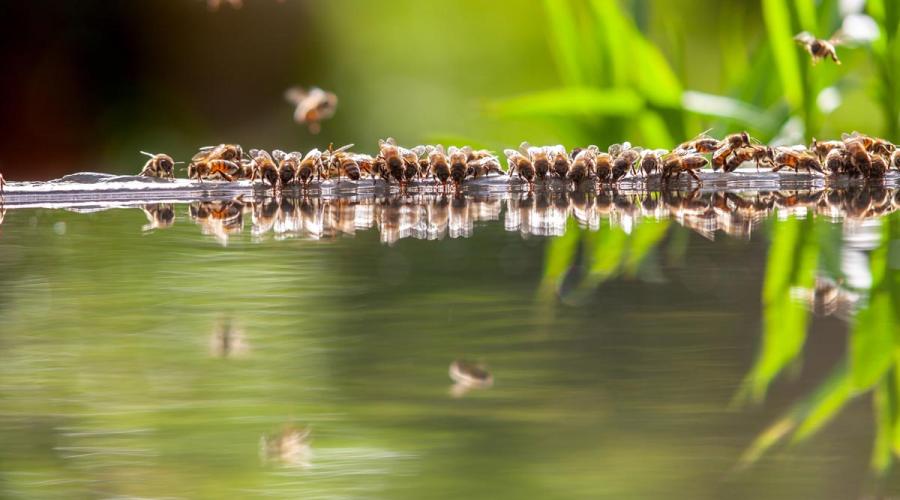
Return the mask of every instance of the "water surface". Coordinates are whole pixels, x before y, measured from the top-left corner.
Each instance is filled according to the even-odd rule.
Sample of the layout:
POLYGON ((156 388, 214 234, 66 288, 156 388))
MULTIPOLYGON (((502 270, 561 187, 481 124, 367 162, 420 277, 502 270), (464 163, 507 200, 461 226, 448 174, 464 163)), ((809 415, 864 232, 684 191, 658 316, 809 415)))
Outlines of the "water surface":
POLYGON ((858 498, 898 492, 892 459, 900 444, 896 346, 900 293, 900 226, 893 189, 644 194, 603 192, 230 199, 69 209, 8 208, 0 228, 0 490, 9 498, 425 498, 858 498), (454 384, 447 370, 456 359, 479 366, 492 375, 491 384, 454 384))

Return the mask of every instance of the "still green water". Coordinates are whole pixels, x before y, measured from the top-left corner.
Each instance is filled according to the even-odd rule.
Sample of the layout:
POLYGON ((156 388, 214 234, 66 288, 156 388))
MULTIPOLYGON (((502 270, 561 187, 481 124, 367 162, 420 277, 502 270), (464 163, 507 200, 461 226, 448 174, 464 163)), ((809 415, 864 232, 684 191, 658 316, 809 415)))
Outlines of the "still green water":
POLYGON ((0 231, 0 492, 2 498, 861 498, 900 491, 892 459, 900 444, 897 324, 900 277, 900 220, 893 212, 892 191, 775 193, 652 196, 518 195, 502 199, 443 196, 356 200, 280 200, 159 205, 84 213, 36 208, 7 209, 0 231), (447 369, 458 359, 489 369, 493 384, 453 384, 447 369))

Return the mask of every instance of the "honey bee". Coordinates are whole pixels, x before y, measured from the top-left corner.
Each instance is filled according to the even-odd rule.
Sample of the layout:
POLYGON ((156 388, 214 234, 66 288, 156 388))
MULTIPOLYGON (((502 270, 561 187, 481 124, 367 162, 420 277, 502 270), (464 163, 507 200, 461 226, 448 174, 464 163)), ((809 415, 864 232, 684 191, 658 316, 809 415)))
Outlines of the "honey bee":
POLYGON ((221 144, 217 146, 208 146, 201 148, 197 154, 192 158, 192 162, 204 160, 217 160, 215 159, 227 160, 235 163, 239 163, 243 157, 243 151, 240 145, 234 144, 221 144))
POLYGON ((460 185, 464 180, 468 172, 467 159, 469 151, 465 148, 461 149, 451 145, 448 150, 450 174, 449 172, 450 179, 454 184, 455 188, 458 189, 460 185))
POLYGON ((720 143, 719 148, 714 151, 712 157, 712 165, 714 171, 724 167, 728 158, 734 150, 743 147, 751 147, 751 139, 749 135, 746 131, 731 134, 725 137, 720 143))
POLYGON ((278 168, 279 186, 283 187, 292 185, 296 182, 300 156, 297 152, 288 153, 277 149, 272 152, 273 159, 277 162, 278 168))
POLYGON ((848 136, 844 135, 843 140, 849 161, 849 166, 856 170, 865 177, 868 177, 871 167, 871 159, 865 147, 865 141, 860 137, 848 136))
POLYGON ((809 32, 804 31, 796 35, 793 40, 805 48, 812 58, 813 65, 817 64, 820 60, 830 57, 836 64, 840 65, 841 61, 837 58, 835 47, 843 42, 840 32, 833 35, 831 39, 827 40, 818 39, 809 32))
POLYGON ((824 161, 824 167, 830 172, 835 174, 846 173, 847 155, 842 143, 841 147, 836 147, 829 150, 826 155, 824 161))
MULTIPOLYGON (((614 157, 611 153, 604 153, 594 148, 593 165, 593 177, 596 177, 601 184, 607 182, 611 179, 614 157)), ((585 149, 588 150, 593 149, 590 147, 585 149)), ((612 152, 616 152, 615 147, 612 152)), ((584 151, 577 153, 580 155, 584 151)))
POLYGON ((196 179, 201 182, 204 180, 225 180, 231 182, 241 173, 241 165, 228 160, 216 159, 214 160, 205 160, 198 162, 192 162, 188 168, 188 174, 190 179, 196 179))
POLYGON ((724 171, 729 173, 734 171, 745 162, 750 161, 754 161, 758 172, 760 164, 765 164, 773 169, 776 166, 774 162, 774 151, 770 148, 758 145, 754 145, 749 147, 741 147, 736 149, 726 163, 724 167, 724 171))
POLYGON ((426 151, 429 163, 429 171, 432 179, 437 179, 446 190, 446 185, 450 176, 450 168, 448 159, 444 153, 444 149, 442 145, 435 146, 427 146, 426 151))
POLYGON ((878 179, 883 178, 889 167, 887 160, 882 156, 876 155, 871 156, 871 163, 870 167, 869 178, 874 178, 878 179))
POLYGON ((587 148, 579 149, 575 152, 573 160, 567 174, 566 179, 577 185, 586 179, 596 178, 598 166, 602 163, 605 167, 606 171, 609 172, 611 160, 611 156, 606 153, 601 153, 596 146, 588 146, 587 148))
POLYGON ((147 177, 165 178, 174 179, 174 165, 176 164, 170 156, 165 154, 154 154, 141 151, 142 154, 150 158, 145 164, 139 175, 147 177))
POLYGON ((170 227, 174 224, 175 214, 174 209, 172 204, 157 203, 155 204, 147 204, 140 206, 148 220, 148 224, 142 225, 142 231, 148 231, 170 227))
POLYGON ((295 157, 298 161, 296 169, 296 179, 306 188, 312 180, 314 175, 320 180, 324 166, 322 160, 322 152, 315 148, 310 151, 300 160, 301 156, 300 153, 294 153, 295 157))
POLYGON ((251 178, 251 182, 258 178, 264 182, 267 180, 273 189, 278 185, 280 178, 278 167, 269 153, 265 150, 251 149, 250 151, 252 171, 251 178))
POLYGON ((403 172, 403 177, 406 183, 408 183, 416 178, 420 177, 419 162, 419 148, 408 149, 404 148, 399 148, 399 151, 402 158, 404 167, 403 172))
POLYGON ((321 131, 321 127, 320 122, 333 116, 336 110, 337 102, 337 96, 333 93, 325 91, 317 87, 312 87, 308 91, 298 87, 289 88, 285 93, 285 99, 296 106, 293 117, 294 121, 299 124, 307 123, 310 133, 317 134, 321 131))
POLYGON ((699 134, 694 138, 679 145, 676 149, 678 151, 685 152, 708 153, 713 153, 722 146, 722 142, 714 138, 707 135, 712 129, 709 129, 699 134))
POLYGON ((660 157, 668 153, 668 151, 660 149, 655 150, 646 150, 642 152, 642 156, 640 162, 640 168, 647 177, 652 173, 657 173, 661 166, 661 162, 660 157))
POLYGON ((527 156, 534 168, 536 176, 540 180, 544 180, 550 170, 551 164, 548 152, 545 148, 532 146, 527 142, 522 142, 520 145, 519 150, 522 154, 527 156))
POLYGON ((878 155, 889 156, 895 151, 896 147, 894 144, 886 140, 879 138, 874 138, 855 131, 850 134, 842 133, 842 139, 845 143, 848 140, 856 140, 861 142, 866 151, 878 155))
POLYGON ((661 180, 663 184, 667 184, 672 175, 676 175, 676 181, 684 171, 692 176, 702 186, 702 179, 693 171, 701 169, 708 164, 708 160, 704 157, 697 154, 687 154, 685 155, 674 152, 663 157, 662 174, 661 180))
POLYGON ((404 182, 404 171, 405 171, 403 159, 395 139, 390 137, 385 140, 379 140, 379 157, 385 161, 388 173, 402 185, 404 182))
POLYGON ((333 145, 329 144, 328 152, 327 154, 329 170, 333 170, 337 172, 338 179, 339 181, 342 175, 353 181, 358 181, 361 176, 361 169, 355 158, 355 154, 345 153, 349 148, 353 147, 353 144, 349 144, 335 150, 333 149, 333 145))
POLYGON ((820 160, 824 160, 832 150, 836 149, 843 150, 844 148, 844 142, 835 140, 827 141, 819 141, 815 138, 813 138, 809 149, 815 152, 820 160))
POLYGON ((791 168, 796 171, 806 169, 810 174, 812 170, 825 174, 820 163, 817 156, 809 151, 804 149, 792 149, 783 147, 778 148, 773 160, 776 165, 771 171, 777 172, 786 167, 791 168))
POLYGON ((632 148, 630 143, 627 142, 622 144, 618 154, 614 156, 611 172, 611 182, 617 183, 630 170, 634 173, 634 166, 641 158, 641 150, 636 148, 632 148))
POLYGON ((307 427, 299 427, 292 425, 285 425, 281 431, 260 437, 259 452, 264 462, 273 461, 288 466, 307 468, 311 466, 312 450, 310 443, 311 430, 307 427))
POLYGON ((564 146, 560 145, 547 147, 550 158, 552 167, 551 172, 555 174, 560 179, 565 179, 569 170, 571 161, 564 146))
POLYGON ((511 176, 515 173, 518 177, 527 181, 530 187, 532 186, 536 175, 536 171, 530 159, 517 150, 511 149, 505 149, 504 153, 507 159, 508 168, 507 169, 507 173, 511 176))
POLYGON ((476 179, 480 177, 488 176, 492 173, 496 173, 500 175, 505 175, 505 172, 503 171, 499 161, 495 156, 491 155, 469 161, 467 164, 467 176, 476 179))

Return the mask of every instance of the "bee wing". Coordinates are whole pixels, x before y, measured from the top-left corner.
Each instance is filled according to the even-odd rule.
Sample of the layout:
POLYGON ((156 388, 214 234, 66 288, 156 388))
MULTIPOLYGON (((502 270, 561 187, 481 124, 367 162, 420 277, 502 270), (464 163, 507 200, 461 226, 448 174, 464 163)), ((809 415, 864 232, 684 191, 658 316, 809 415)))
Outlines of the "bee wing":
POLYGON ((448 152, 451 156, 459 151, 459 148, 455 146, 450 146, 448 150, 448 152))
POLYGON ((287 155, 284 151, 277 149, 276 149, 272 151, 272 156, 276 161, 281 162, 287 155))
POLYGON ((467 156, 472 153, 472 148, 468 145, 461 148, 460 147, 460 152, 461 152, 467 155, 467 156))
POLYGON ((519 155, 520 154, 517 150, 513 149, 504 149, 504 155, 509 159, 513 158, 519 155))
POLYGON ((528 155, 530 153, 528 153, 531 147, 530 143, 526 141, 523 141, 519 146, 518 151, 524 155, 528 155))
POLYGON ((255 149, 250 149, 248 153, 249 153, 250 157, 252 158, 257 156, 260 150, 253 148, 255 149))
POLYGON ((343 146, 331 152, 332 155, 338 153, 346 151, 353 147, 354 145, 356 145, 351 143, 343 146))
POLYGON ((622 149, 625 150, 631 149, 631 143, 628 141, 626 141, 622 143, 622 149))
POLYGON ((427 150, 426 146, 420 145, 418 145, 411 149, 412 152, 418 156, 422 156, 422 155, 426 154, 427 150))
POLYGON ((397 146, 397 143, 396 139, 392 137, 388 137, 385 141, 385 143, 386 143, 393 146, 397 146))
POLYGON ((287 101, 295 104, 299 104, 309 95, 306 90, 299 87, 291 87, 284 92, 284 97, 287 101))
POLYGON ((814 42, 817 39, 812 34, 806 31, 804 31, 794 36, 794 40, 798 43, 804 45, 808 45, 814 42))

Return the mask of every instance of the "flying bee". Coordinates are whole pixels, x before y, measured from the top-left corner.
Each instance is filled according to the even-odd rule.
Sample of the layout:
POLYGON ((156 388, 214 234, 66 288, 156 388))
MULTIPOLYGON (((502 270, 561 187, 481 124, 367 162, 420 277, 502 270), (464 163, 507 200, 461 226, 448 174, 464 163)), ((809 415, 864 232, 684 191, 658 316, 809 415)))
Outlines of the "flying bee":
POLYGON ((426 151, 429 163, 429 171, 432 179, 437 179, 446 190, 446 185, 450 176, 450 168, 447 156, 446 156, 442 145, 438 145, 436 146, 427 146, 426 151))
POLYGON ((165 154, 154 154, 141 151, 142 154, 150 158, 145 164, 139 175, 141 176, 174 179, 174 165, 176 164, 170 156, 165 154))
POLYGON ((450 179, 454 184, 457 189, 464 180, 467 174, 468 167, 467 166, 468 148, 463 148, 461 149, 451 145, 448 150, 450 174, 449 172, 450 179))
POLYGON ((268 181, 271 187, 274 188, 278 185, 280 177, 278 167, 270 154, 266 150, 251 149, 249 153, 251 157, 251 165, 253 169, 251 176, 251 182, 258 178, 264 182, 268 181))
POLYGON ((561 179, 565 179, 569 170, 571 161, 564 146, 560 145, 547 147, 550 158, 552 167, 551 172, 561 179))
POLYGON ((300 154, 295 152, 289 153, 276 149, 272 153, 273 159, 277 162, 278 166, 279 185, 282 187, 293 185, 297 180, 298 167, 300 162, 300 154))
POLYGON ((866 150, 864 141, 861 137, 843 136, 843 140, 849 160, 850 166, 865 177, 869 176, 871 165, 871 159, 869 154, 866 150))
POLYGON ((297 162, 296 169, 296 179, 306 188, 315 176, 320 179, 324 168, 322 161, 322 152, 314 148, 301 158, 300 153, 292 153, 297 162))
POLYGON ((666 150, 656 149, 658 150, 649 150, 643 151, 640 163, 640 168, 647 177, 652 173, 657 173, 661 166, 661 162, 660 157, 668 153, 666 150))
POLYGON ((712 153, 721 147, 722 143, 716 139, 707 135, 712 129, 709 129, 699 134, 694 138, 679 145, 676 149, 683 152, 712 153))
POLYGON ((708 160, 704 157, 697 154, 690 154, 684 155, 673 152, 663 157, 662 174, 661 180, 663 184, 667 184, 672 175, 676 175, 676 181, 682 173, 686 172, 702 185, 702 180, 694 171, 702 168, 708 164, 708 160))
POLYGON ((611 173, 611 181, 615 183, 625 175, 630 170, 634 173, 634 166, 641 158, 641 149, 633 148, 627 142, 623 144, 621 152, 614 158, 611 173))
POLYGON ((773 160, 776 165, 771 171, 777 172, 786 167, 790 168, 798 172, 802 169, 806 169, 810 174, 812 170, 825 174, 820 163, 817 156, 811 152, 804 149, 778 148, 773 160))
POLYGON ((534 168, 537 178, 543 181, 550 171, 551 164, 548 152, 545 148, 532 146, 527 142, 522 142, 520 145, 519 150, 522 154, 527 156, 534 168))
POLYGON ((327 92, 317 87, 312 87, 307 91, 296 86, 285 91, 285 99, 295 106, 293 118, 297 124, 307 124, 311 134, 318 134, 321 130, 321 121, 332 117, 336 111, 337 97, 334 93, 327 92))
POLYGON ((815 138, 813 138, 809 149, 813 151, 818 156, 820 160, 824 160, 832 150, 836 149, 843 150, 844 148, 844 142, 835 140, 825 141, 819 141, 815 138))
POLYGON ((511 149, 505 149, 504 153, 507 159, 508 168, 507 173, 511 176, 515 173, 519 178, 524 179, 528 182, 529 186, 532 186, 536 175, 536 171, 530 159, 517 150, 511 149))
POLYGON ((820 60, 830 57, 836 64, 840 65, 841 61, 837 58, 835 47, 843 42, 840 32, 836 33, 828 40, 818 39, 809 32, 804 31, 796 35, 793 40, 805 48, 812 58, 813 65, 817 64, 820 60))
POLYGON ((333 145, 329 143, 328 156, 328 160, 329 170, 333 169, 337 172, 338 180, 344 175, 349 179, 357 182, 361 176, 361 168, 355 159, 355 155, 346 152, 349 148, 353 147, 353 144, 349 144, 335 150, 333 149, 333 145))
POLYGON ((379 157, 384 160, 389 174, 401 184, 404 184, 404 171, 405 171, 403 159, 395 139, 390 137, 385 140, 379 140, 379 157))
POLYGON ((596 170, 601 163, 605 165, 606 172, 610 170, 611 156, 607 153, 601 153, 596 146, 591 146, 579 150, 575 155, 567 174, 566 179, 576 185, 580 184, 583 180, 597 177, 596 170))

